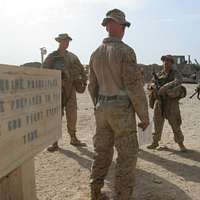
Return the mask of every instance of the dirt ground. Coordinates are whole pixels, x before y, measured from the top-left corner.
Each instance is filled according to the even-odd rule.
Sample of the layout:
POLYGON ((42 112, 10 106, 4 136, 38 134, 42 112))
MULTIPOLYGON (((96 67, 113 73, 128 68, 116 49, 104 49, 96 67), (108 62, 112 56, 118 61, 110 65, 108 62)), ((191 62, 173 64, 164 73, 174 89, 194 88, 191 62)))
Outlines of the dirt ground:
MULTIPOLYGON (((181 101, 180 105, 182 113, 183 122, 182 129, 185 136, 185 144, 189 150, 188 153, 180 153, 176 144, 174 143, 172 131, 167 123, 165 125, 160 149, 152 151, 147 149, 145 146, 141 148, 138 161, 136 175, 136 183, 133 196, 133 200, 200 200, 200 108, 200 102, 195 98, 189 100, 189 96, 197 85, 186 85, 188 92, 188 96, 181 101)), ((95 125, 93 111, 93 107, 88 94, 78 95, 78 137, 88 144, 86 148, 75 148, 69 144, 69 137, 66 131, 66 120, 63 121, 63 138, 59 141, 60 151, 54 153, 50 153, 45 150, 35 158, 36 178, 37 192, 38 200, 89 200, 89 178, 93 152, 92 139, 95 129, 95 125)), ((112 198, 115 158, 106 179, 104 191, 112 198)))

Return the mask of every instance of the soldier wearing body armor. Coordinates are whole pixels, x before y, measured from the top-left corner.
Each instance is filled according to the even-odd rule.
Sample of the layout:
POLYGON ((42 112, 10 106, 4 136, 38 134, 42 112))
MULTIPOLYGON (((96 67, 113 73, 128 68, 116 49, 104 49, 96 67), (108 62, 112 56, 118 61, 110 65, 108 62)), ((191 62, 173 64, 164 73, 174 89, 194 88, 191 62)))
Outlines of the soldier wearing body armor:
MULTIPOLYGON (((59 44, 58 50, 51 53, 45 60, 43 64, 43 68, 61 70, 62 88, 62 115, 64 115, 64 109, 66 114, 68 132, 70 136, 71 141, 70 142, 71 145, 81 146, 86 144, 80 142, 77 138, 76 135, 77 110, 77 105, 76 92, 83 93, 85 90, 87 84, 87 80, 84 68, 80 62, 77 56, 70 52, 66 50, 69 46, 69 42, 73 39, 67 34, 60 34, 55 39, 59 44)), ((49 151, 53 151, 58 150, 58 142, 55 142, 52 146, 48 148, 49 151)))
POLYGON ((156 75, 156 73, 153 80, 152 79, 152 84, 148 85, 148 89, 150 90, 150 97, 149 101, 151 109, 154 109, 154 125, 155 131, 153 134, 153 143, 146 148, 155 149, 159 146, 159 142, 161 138, 162 133, 165 119, 167 119, 172 129, 174 134, 174 138, 175 142, 179 145, 181 151, 186 153, 186 149, 183 143, 184 141, 184 137, 181 128, 182 119, 181 118, 179 106, 179 100, 186 96, 186 91, 185 87, 181 85, 182 81, 181 75, 175 70, 172 67, 174 63, 173 57, 170 55, 160 57, 163 62, 163 70, 156 75))

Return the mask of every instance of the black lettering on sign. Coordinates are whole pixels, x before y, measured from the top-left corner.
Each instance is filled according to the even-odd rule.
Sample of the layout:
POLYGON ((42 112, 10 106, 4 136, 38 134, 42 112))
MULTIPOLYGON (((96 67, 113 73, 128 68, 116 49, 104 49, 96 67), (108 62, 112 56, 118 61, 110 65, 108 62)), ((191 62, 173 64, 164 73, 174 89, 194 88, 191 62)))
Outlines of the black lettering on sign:
POLYGON ((61 107, 57 106, 56 107, 52 107, 46 110, 46 116, 49 117, 57 115, 59 112, 59 108, 61 107))
POLYGON ((15 119, 8 121, 8 130, 10 131, 18 129, 16 128, 21 128, 22 124, 21 119, 19 118, 17 119, 15 119))
POLYGON ((29 90, 31 87, 31 81, 29 80, 27 80, 27 85, 29 90))
POLYGON ((11 104, 11 110, 23 109, 23 108, 34 105, 41 104, 42 102, 41 96, 35 96, 31 97, 29 99, 25 98, 21 98, 13 100, 12 99, 10 106, 11 104))
POLYGON ((5 111, 4 106, 4 101, 0 101, 0 113, 5 111))
POLYGON ((5 91, 9 90, 9 80, 6 80, 0 79, 0 91, 5 91))
POLYGON ((3 91, 4 91, 4 80, 0 80, 0 90, 3 91))
POLYGON ((32 82, 32 88, 35 88, 35 84, 33 79, 32 82))
POLYGON ((39 111, 41 112, 34 112, 27 115, 26 116, 26 124, 29 125, 27 124, 32 124, 37 122, 43 120, 43 111, 39 111))
POLYGON ((32 142, 36 139, 38 138, 38 131, 36 130, 34 130, 27 133, 27 134, 23 136, 23 140, 24 144, 27 144, 32 142))
POLYGON ((47 103, 51 101, 51 95, 49 94, 47 95, 45 95, 45 102, 47 103))

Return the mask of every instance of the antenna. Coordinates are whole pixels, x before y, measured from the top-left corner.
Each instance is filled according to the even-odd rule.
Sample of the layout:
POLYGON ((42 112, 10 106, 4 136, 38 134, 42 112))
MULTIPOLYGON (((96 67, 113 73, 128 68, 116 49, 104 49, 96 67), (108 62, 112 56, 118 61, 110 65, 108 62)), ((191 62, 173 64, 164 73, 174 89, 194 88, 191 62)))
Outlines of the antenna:
POLYGON ((41 67, 44 61, 44 55, 48 53, 47 52, 46 47, 42 47, 40 48, 41 56, 41 67))

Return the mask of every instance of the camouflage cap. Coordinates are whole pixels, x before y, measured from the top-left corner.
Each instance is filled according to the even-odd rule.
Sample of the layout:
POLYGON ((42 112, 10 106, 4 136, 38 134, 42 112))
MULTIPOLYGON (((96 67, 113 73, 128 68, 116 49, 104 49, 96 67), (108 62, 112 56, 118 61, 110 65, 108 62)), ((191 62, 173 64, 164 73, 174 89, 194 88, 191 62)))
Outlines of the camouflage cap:
POLYGON ((118 9, 114 9, 112 10, 111 10, 106 13, 106 17, 103 19, 102 26, 106 26, 106 25, 108 21, 109 20, 111 19, 120 24, 124 25, 128 27, 130 27, 131 23, 127 21, 126 22, 126 18, 125 13, 118 9))
POLYGON ((60 34, 54 39, 58 42, 60 42, 62 40, 67 40, 71 41, 73 39, 66 33, 62 33, 64 34, 60 34))
POLYGON ((170 60, 174 65, 174 59, 172 55, 164 55, 161 57, 161 61, 165 62, 164 61, 166 60, 170 60))

